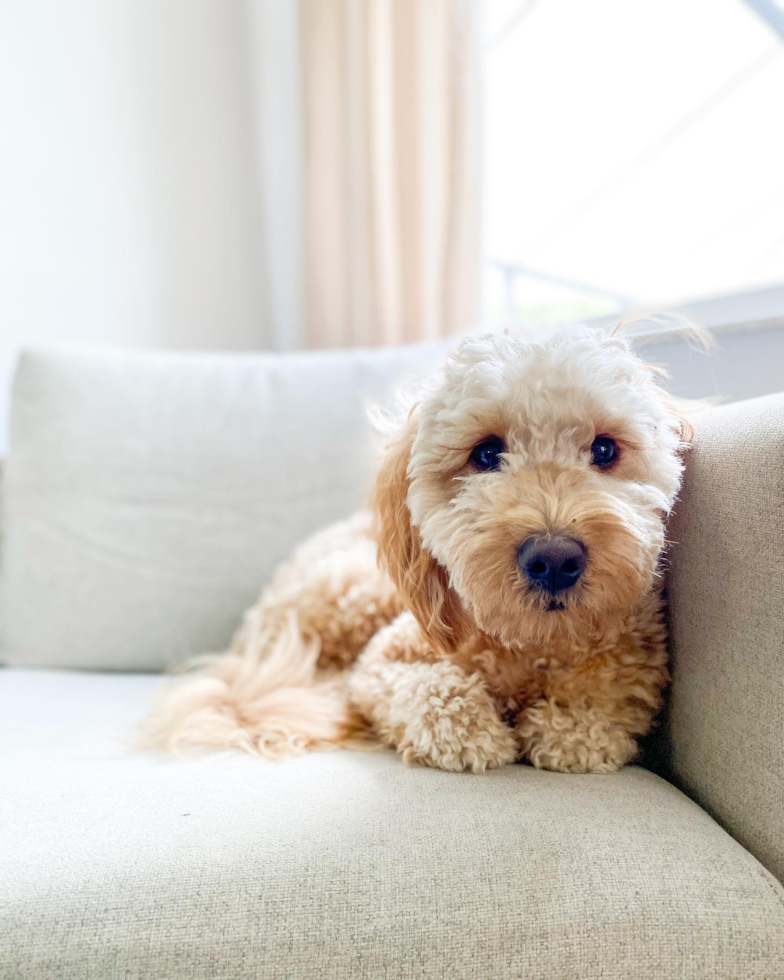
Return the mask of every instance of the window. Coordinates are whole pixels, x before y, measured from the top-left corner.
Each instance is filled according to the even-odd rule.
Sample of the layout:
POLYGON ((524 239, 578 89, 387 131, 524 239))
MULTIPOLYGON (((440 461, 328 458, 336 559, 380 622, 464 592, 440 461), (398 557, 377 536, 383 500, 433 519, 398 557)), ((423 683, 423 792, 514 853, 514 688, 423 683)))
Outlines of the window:
POLYGON ((507 0, 488 0, 485 46, 486 141, 485 146, 485 316, 491 323, 515 325, 567 321, 654 307, 672 309, 706 297, 742 293, 771 296, 783 306, 784 282, 784 9, 772 0, 507 0))

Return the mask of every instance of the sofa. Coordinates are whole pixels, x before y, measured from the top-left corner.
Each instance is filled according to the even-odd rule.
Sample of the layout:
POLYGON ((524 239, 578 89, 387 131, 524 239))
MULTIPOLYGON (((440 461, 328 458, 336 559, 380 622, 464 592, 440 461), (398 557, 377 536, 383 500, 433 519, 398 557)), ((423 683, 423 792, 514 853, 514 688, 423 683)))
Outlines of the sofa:
MULTIPOLYGON (((669 589, 673 681, 668 708, 636 763, 611 776, 563 775, 518 764, 480 776, 407 768, 392 751, 318 753, 275 763, 228 753, 178 760, 138 750, 133 737, 166 668, 189 654, 221 649, 276 563, 310 531, 363 505, 371 479, 373 448, 363 403, 388 402, 399 379, 419 375, 442 357, 447 344, 382 351, 275 355, 119 354, 90 351, 31 351, 21 357, 14 382, 11 435, 2 488, 0 731, 0 979, 5 980, 371 980, 760 978, 784 976, 784 394, 732 402, 701 415, 680 503, 672 520, 669 589)), ((689 393, 693 354, 673 343, 663 351, 681 392, 689 393)), ((712 376, 733 377, 733 364, 721 361, 712 376)))

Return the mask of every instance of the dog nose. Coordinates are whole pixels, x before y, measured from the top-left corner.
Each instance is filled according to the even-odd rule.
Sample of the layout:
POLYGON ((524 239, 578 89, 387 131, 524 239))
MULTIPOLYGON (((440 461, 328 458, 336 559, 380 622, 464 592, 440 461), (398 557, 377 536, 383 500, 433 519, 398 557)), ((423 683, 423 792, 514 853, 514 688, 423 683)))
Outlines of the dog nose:
POLYGON ((532 584, 554 595, 573 586, 581 576, 587 561, 587 554, 584 545, 576 539, 565 536, 526 539, 521 546, 518 553, 518 565, 523 575, 527 577, 532 584))

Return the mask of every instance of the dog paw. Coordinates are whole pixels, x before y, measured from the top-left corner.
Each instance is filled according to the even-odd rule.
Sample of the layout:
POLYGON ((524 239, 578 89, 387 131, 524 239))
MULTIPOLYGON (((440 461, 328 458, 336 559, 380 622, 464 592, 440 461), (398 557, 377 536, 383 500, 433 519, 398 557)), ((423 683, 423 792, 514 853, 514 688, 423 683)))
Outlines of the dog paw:
POLYGON ((413 712, 414 716, 406 724, 397 746, 405 762, 410 765, 423 765, 455 772, 467 771, 479 773, 516 761, 518 751, 512 731, 501 721, 493 702, 478 680, 470 678, 463 682, 462 689, 455 690, 452 685, 447 691, 437 684, 420 690, 417 700, 422 710, 413 712))
POLYGON ((583 774, 605 774, 615 772, 637 755, 637 743, 629 733, 611 722, 594 709, 570 709, 542 699, 532 705, 524 714, 517 725, 515 732, 521 754, 537 768, 560 772, 583 774))

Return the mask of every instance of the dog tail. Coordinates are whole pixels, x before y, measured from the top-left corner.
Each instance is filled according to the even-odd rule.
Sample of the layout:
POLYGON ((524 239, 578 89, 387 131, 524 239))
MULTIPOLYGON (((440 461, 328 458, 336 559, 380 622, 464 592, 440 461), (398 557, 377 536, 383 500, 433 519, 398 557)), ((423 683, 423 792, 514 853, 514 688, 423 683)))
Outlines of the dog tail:
POLYGON ((236 749, 271 759, 352 744, 368 735, 364 722, 350 707, 344 674, 328 676, 316 669, 321 646, 317 636, 303 634, 294 611, 277 627, 257 629, 228 653, 192 658, 160 695, 146 723, 141 741, 147 748, 161 748, 180 755, 191 748, 236 749))

